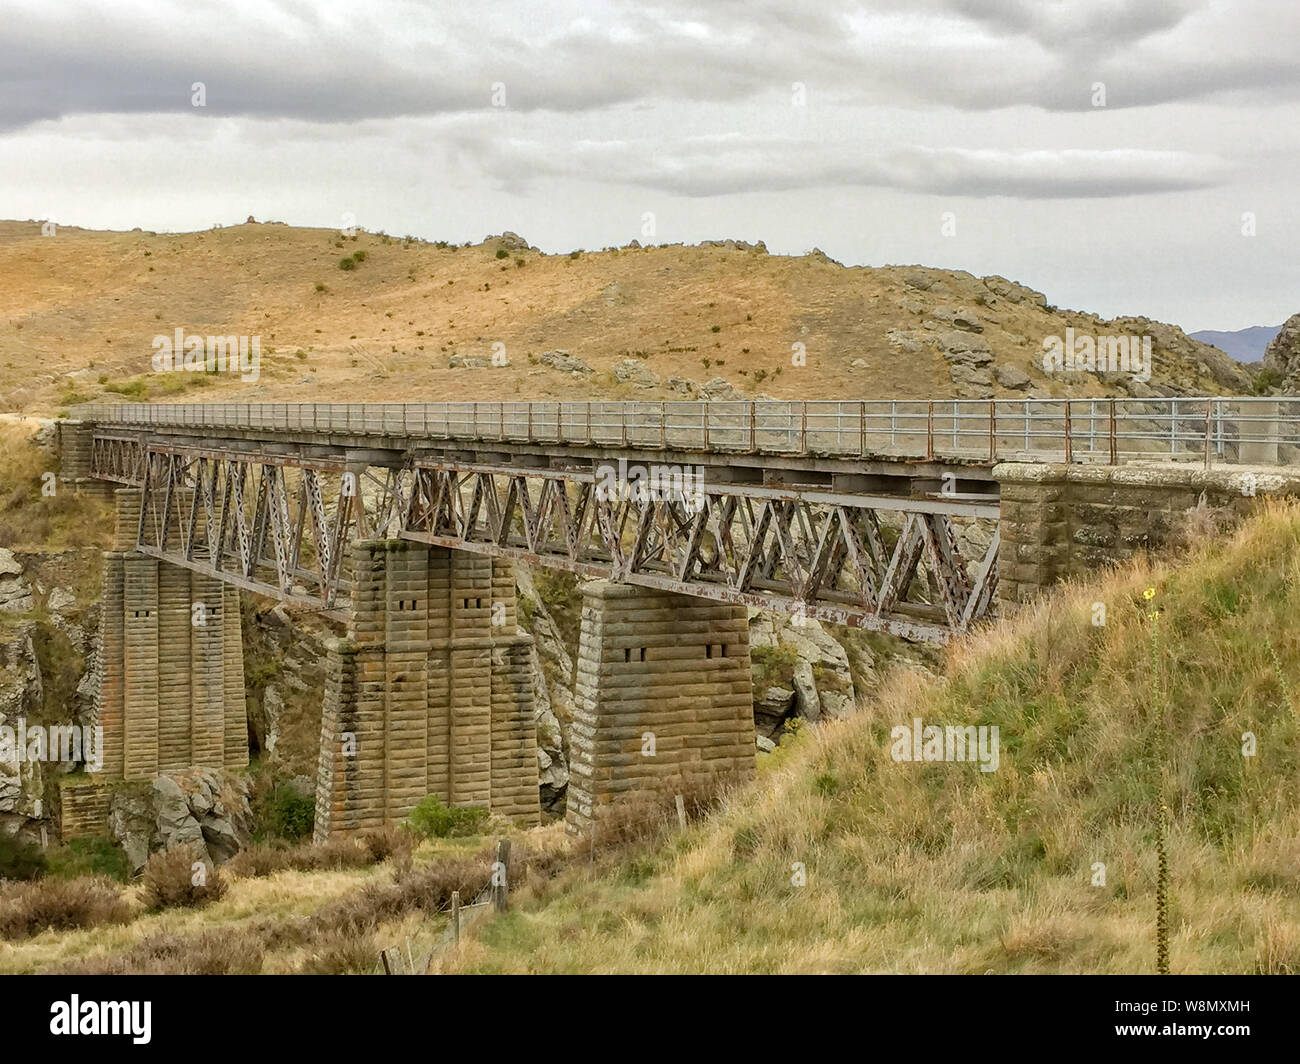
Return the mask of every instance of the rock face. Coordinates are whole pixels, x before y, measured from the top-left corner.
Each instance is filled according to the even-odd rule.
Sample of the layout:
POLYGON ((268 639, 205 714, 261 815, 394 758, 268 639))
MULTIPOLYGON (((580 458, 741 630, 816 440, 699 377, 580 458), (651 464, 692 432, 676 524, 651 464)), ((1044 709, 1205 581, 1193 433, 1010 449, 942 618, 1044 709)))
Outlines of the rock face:
MULTIPOLYGON (((847 651, 815 620, 750 611, 750 645, 755 693, 754 713, 756 732, 770 738, 779 738, 787 718, 798 716, 810 721, 840 718, 854 712, 857 696, 847 651)), ((872 663, 859 660, 859 668, 870 676, 872 663)))
POLYGON ((448 368, 468 368, 472 369, 481 368, 488 368, 491 362, 485 358, 477 356, 469 356, 457 354, 452 356, 448 361, 448 368))
POLYGON ((1290 317, 1283 325, 1280 332, 1267 346, 1261 364, 1262 369, 1274 371, 1281 379, 1281 390, 1287 394, 1300 394, 1300 313, 1290 317))
POLYGON ((569 779, 566 729, 573 716, 575 702, 573 693, 574 663, 557 625, 539 594, 530 572, 525 565, 516 565, 516 584, 520 623, 535 640, 530 654, 534 694, 540 794, 542 809, 550 813, 562 812, 569 779))
POLYGON ((222 864, 250 842, 253 818, 249 805, 247 781, 239 775, 210 769, 193 769, 186 772, 158 776, 147 789, 125 788, 114 795, 110 809, 110 828, 113 838, 121 845, 136 872, 143 867, 151 852, 181 845, 194 845, 211 863, 222 864))
POLYGON ((0 548, 0 611, 13 612, 22 612, 32 609, 34 605, 31 585, 24 575, 22 566, 11 550, 0 548))
MULTIPOLYGON (((42 678, 33 642, 36 626, 34 622, 26 622, 0 640, 0 724, 18 730, 18 718, 25 718, 31 724, 42 703, 43 695, 42 678)), ((0 762, 0 830, 13 835, 44 816, 43 801, 46 767, 41 761, 19 760, 14 750, 11 757, 0 762)))
POLYGON ((325 683, 326 639, 338 633, 319 617, 286 609, 282 604, 264 613, 247 614, 244 623, 246 687, 251 749, 267 755, 273 767, 292 773, 314 772, 319 755, 320 715, 325 683))

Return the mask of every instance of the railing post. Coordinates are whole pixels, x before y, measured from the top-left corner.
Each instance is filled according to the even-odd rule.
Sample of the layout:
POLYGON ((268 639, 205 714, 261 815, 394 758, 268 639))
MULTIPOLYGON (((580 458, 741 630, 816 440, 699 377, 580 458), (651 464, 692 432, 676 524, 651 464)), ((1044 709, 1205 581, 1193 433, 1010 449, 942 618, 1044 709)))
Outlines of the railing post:
POLYGON ((756 413, 757 403, 751 401, 749 404, 749 445, 748 449, 750 453, 756 452, 756 413))
POLYGON ((661 449, 666 447, 666 403, 661 401, 660 421, 661 433, 661 449))
POLYGON ((591 429, 591 401, 585 402, 585 434, 586 442, 589 446, 592 442, 591 429))
POLYGON ((526 439, 531 443, 534 437, 533 430, 533 404, 531 401, 526 403, 526 439))
POLYGON ((860 401, 859 406, 859 444, 860 442, 859 453, 860 457, 865 457, 866 453, 866 438, 867 434, 866 427, 866 401, 860 401))
POLYGON ((1065 464, 1072 464, 1071 413, 1071 400, 1067 397, 1064 402, 1064 436, 1065 434, 1064 446, 1065 464))
POLYGON ((710 444, 709 403, 705 401, 702 405, 702 413, 704 448, 707 450, 710 444))
POLYGON ((620 403, 621 427, 621 444, 625 449, 628 444, 627 407, 625 403, 620 403))
POLYGON ((990 462, 996 461, 996 400, 990 398, 989 403, 989 458, 990 462))
POLYGON ((1211 465, 1211 445, 1213 400, 1207 397, 1204 430, 1204 467, 1208 470, 1211 465))
POLYGON ((933 432, 934 410, 934 400, 927 400, 926 460, 933 460, 934 456, 934 443, 933 432))
POLYGON ((1116 401, 1113 397, 1109 399, 1109 425, 1108 429, 1109 439, 1109 464, 1113 465, 1117 464, 1117 438, 1116 415, 1116 401))
POLYGON ((801 424, 800 453, 806 454, 808 450, 807 441, 807 401, 805 400, 800 402, 801 410, 801 424))

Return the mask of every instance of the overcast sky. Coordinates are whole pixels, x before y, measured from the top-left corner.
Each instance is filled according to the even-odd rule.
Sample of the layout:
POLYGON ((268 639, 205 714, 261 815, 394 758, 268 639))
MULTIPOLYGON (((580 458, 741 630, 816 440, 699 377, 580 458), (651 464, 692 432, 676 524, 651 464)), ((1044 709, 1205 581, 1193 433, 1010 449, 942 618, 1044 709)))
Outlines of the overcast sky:
POLYGON ((212 0, 0 0, 0 217, 46 219, 94 228, 192 230, 254 217, 299 225, 342 226, 349 211, 363 228, 464 242, 510 228, 547 251, 726 238, 765 240, 771 252, 800 254, 816 246, 846 264, 918 263, 1006 275, 1046 292, 1051 302, 1108 315, 1143 314, 1194 329, 1276 324, 1299 310, 1300 0, 869 0, 865 2, 534 0, 527 2, 212 0))

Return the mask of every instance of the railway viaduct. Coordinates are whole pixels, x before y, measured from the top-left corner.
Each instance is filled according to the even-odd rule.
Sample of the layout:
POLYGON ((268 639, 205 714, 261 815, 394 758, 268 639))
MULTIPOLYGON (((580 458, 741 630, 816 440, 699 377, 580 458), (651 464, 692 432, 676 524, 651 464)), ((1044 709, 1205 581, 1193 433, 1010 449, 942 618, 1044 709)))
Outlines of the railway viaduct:
MULTIPOLYGON (((758 607, 940 643, 1062 578, 1160 544, 1178 512, 1209 496, 1219 503, 1269 490, 1291 491, 1300 411, 1280 402, 1207 397, 1150 400, 878 401, 658 403, 230 404, 82 406, 61 424, 62 478, 116 499, 115 549, 105 554, 99 720, 105 735, 104 780, 139 780, 193 765, 235 767, 248 763, 238 597, 241 588, 337 617, 348 633, 329 645, 317 788, 317 840, 401 820, 428 793, 454 804, 479 804, 526 825, 540 820, 528 637, 516 628, 514 562, 561 568, 585 577, 566 825, 589 833, 619 796, 649 788, 705 789, 755 772, 747 608, 758 607)), ((65 791, 74 820, 93 821, 104 800, 102 785, 65 791)))

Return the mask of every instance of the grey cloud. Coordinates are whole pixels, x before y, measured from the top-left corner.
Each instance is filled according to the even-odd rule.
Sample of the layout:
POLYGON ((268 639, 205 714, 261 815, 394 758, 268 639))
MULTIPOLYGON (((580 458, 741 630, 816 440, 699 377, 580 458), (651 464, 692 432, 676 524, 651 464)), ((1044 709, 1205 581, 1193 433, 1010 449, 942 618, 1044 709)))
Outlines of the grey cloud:
POLYGON ((929 194, 977 196, 1015 196, 1033 199, 1088 198, 1142 195, 1209 187, 1224 182, 1230 171, 1228 164, 1211 156, 1176 151, 1102 150, 1019 151, 913 146, 874 150, 789 139, 730 136, 688 138, 666 145, 662 140, 583 142, 558 150, 554 142, 522 139, 491 139, 464 133, 451 137, 461 158, 476 158, 486 175, 495 175, 504 187, 519 187, 520 175, 621 183, 692 197, 830 187, 882 187, 929 194))
POLYGON ((0 132, 76 113, 190 112, 190 84, 203 80, 209 91, 205 114, 295 118, 327 123, 487 110, 493 82, 504 82, 511 110, 588 111, 657 100, 712 102, 751 99, 804 80, 813 92, 865 103, 885 99, 984 111, 1024 104, 1059 111, 1089 110, 1091 81, 1106 80, 1112 108, 1232 93, 1295 93, 1300 83, 1292 51, 1300 20, 1300 8, 1249 0, 1230 14, 1206 0, 1066 0, 893 0, 881 7, 840 0, 796 7, 776 0, 669 0, 651 9, 623 0, 596 9, 580 3, 545 22, 526 3, 486 7, 410 5, 388 0, 340 8, 328 16, 292 0, 210 9, 175 3, 142 7, 75 4, 6 11, 0 0, 0 132))

